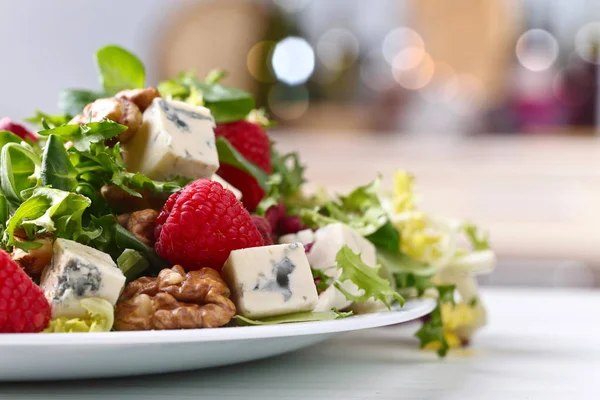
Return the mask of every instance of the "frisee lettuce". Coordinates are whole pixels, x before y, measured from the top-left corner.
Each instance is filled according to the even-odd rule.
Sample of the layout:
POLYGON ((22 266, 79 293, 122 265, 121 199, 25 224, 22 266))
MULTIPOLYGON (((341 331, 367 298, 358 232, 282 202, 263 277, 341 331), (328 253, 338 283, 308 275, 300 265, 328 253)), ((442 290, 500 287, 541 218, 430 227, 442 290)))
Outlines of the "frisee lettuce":
POLYGON ((345 244, 338 252, 336 256, 337 267, 341 270, 341 274, 334 282, 335 287, 349 300, 356 302, 365 302, 370 299, 374 300, 378 300, 390 308, 389 298, 396 300, 402 305, 404 304, 404 298, 392 288, 391 283, 378 275, 379 265, 373 267, 366 264, 361 259, 360 254, 356 253, 345 244), (355 284, 361 293, 351 293, 343 287, 342 283, 348 280, 355 284))

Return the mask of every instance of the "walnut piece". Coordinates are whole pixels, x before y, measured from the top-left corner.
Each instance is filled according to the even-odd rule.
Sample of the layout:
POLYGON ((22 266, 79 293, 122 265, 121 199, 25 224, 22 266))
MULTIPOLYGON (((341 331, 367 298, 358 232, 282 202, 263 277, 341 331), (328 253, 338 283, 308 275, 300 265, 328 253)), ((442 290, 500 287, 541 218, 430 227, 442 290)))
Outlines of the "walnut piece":
POLYGON ((122 331, 135 330, 155 330, 209 328, 224 326, 232 319, 236 312, 235 304, 229 299, 230 290, 217 271, 207 268, 196 271, 191 271, 186 274, 182 267, 177 265, 170 269, 162 269, 157 278, 143 277, 128 284, 123 293, 115 311, 115 329, 122 331))
POLYGON ((144 209, 146 210, 136 211, 131 214, 128 219, 126 229, 128 230, 141 241, 149 247, 153 247, 155 242, 154 231, 156 224, 156 220, 158 216, 158 212, 152 209, 144 209))
MULTIPOLYGON (((42 244, 41 247, 27 251, 14 247, 11 258, 24 269, 26 273, 32 277, 39 277, 42 273, 45 267, 51 262, 53 251, 53 241, 52 234, 49 233, 38 237, 34 241, 42 244)), ((24 232, 15 231, 15 238, 17 242, 28 241, 27 237, 24 232)))
POLYGON ((142 113, 136 104, 126 99, 125 98, 105 98, 99 99, 89 104, 84 108, 83 112, 72 119, 69 124, 84 124, 90 122, 99 122, 108 119, 128 127, 127 130, 118 135, 119 142, 124 142, 131 138, 136 133, 142 122, 142 113))
POLYGON ((152 87, 137 89, 124 90, 120 92, 115 95, 116 98, 128 100, 132 102, 137 105, 141 112, 144 112, 150 105, 155 98, 160 98, 161 96, 159 92, 156 88, 152 87))

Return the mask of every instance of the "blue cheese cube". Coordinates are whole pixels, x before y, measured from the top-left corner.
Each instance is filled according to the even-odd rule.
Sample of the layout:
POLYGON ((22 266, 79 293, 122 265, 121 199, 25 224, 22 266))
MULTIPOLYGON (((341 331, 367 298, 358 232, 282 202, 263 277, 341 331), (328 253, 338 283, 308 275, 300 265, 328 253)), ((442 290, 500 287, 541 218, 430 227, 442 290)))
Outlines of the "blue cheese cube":
POLYGON ((318 296, 311 271, 304 248, 299 242, 290 244, 266 246, 232 251, 222 270, 222 274, 232 292, 232 298, 239 314, 249 318, 263 318, 305 311, 312 311, 317 302, 318 296))
POLYGON ((231 191, 239 201, 242 197, 242 192, 236 188, 219 176, 215 174, 214 174, 211 179, 212 180, 218 182, 227 190, 231 191))
POLYGON ((169 180, 178 176, 191 179, 210 178, 219 169, 219 161, 216 148, 214 131, 215 123, 210 111, 204 107, 195 106, 179 101, 156 98, 144 113, 142 126, 131 139, 122 145, 128 170, 134 172, 140 172, 155 180, 169 180))
MULTIPOLYGON (((341 271, 337 266, 336 257, 339 250, 346 245, 355 253, 359 253, 362 260, 365 264, 374 267, 377 265, 376 249, 373 244, 346 225, 341 223, 327 225, 315 231, 313 244, 308 255, 308 259, 312 268, 322 270, 328 277, 337 278, 341 275, 341 271)), ((338 290, 333 285, 320 294, 318 303, 314 311, 325 311, 335 308, 341 310, 348 308, 353 302, 346 299, 345 295, 338 290)), ((340 282, 346 291, 359 294, 358 288, 350 281, 340 282)))
POLYGON ((82 299, 92 297, 101 298, 115 305, 125 284, 125 277, 108 254, 73 241, 58 238, 54 243, 52 260, 50 265, 46 267, 41 279, 41 287, 52 308, 52 318, 63 316, 71 318, 86 317, 86 310, 79 304, 82 299))

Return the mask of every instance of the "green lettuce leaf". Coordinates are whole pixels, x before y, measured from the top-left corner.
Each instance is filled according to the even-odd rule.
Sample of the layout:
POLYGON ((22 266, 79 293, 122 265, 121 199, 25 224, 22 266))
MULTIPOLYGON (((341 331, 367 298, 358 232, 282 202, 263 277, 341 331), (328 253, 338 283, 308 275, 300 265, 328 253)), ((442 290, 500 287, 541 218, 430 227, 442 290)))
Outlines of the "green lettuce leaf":
POLYGON ((105 92, 111 96, 122 90, 128 89, 143 88, 145 81, 145 69, 143 63, 134 55, 120 46, 109 45, 98 50, 96 54, 96 60, 98 68, 100 72, 101 81, 105 92))
POLYGON ((54 188, 71 192, 74 191, 78 183, 77 178, 78 172, 71 163, 63 142, 58 136, 51 133, 45 146, 41 164, 41 179, 43 184, 54 188))
POLYGON ((129 128, 113 121, 107 120, 101 122, 91 122, 84 125, 70 124, 59 126, 55 128, 47 129, 37 132, 43 136, 55 135, 66 141, 71 141, 75 149, 84 152, 90 152, 92 144, 102 143, 107 139, 111 139, 129 128))
POLYGON ((24 142, 19 143, 11 142, 5 144, 0 151, 0 189, 9 201, 19 204, 27 198, 30 190, 38 185, 41 171, 41 160, 39 155, 35 152, 31 146, 24 142))
POLYGON ((19 144, 23 141, 20 137, 13 133, 8 131, 0 131, 0 149, 5 145, 9 143, 15 143, 19 144))
POLYGON ((404 298, 399 294, 393 290, 389 281, 379 276, 378 270, 381 266, 372 267, 364 263, 360 257, 360 254, 354 253, 346 244, 338 252, 336 256, 337 267, 341 270, 341 274, 334 284, 337 289, 345 295, 347 299, 356 302, 364 302, 370 299, 379 300, 389 308, 388 296, 390 296, 402 305, 404 304, 404 298), (347 291, 340 283, 349 280, 357 286, 362 292, 362 294, 354 294, 347 291))
POLYGON ((253 176, 257 181, 260 187, 268 191, 268 186, 267 182, 269 178, 265 172, 257 166, 249 161, 234 148, 229 141, 222 137, 216 138, 216 146, 219 156, 220 163, 228 164, 244 171, 253 176))
POLYGON ((339 319, 348 317, 352 315, 352 312, 339 312, 335 310, 319 312, 301 312, 256 320, 250 319, 237 314, 234 318, 243 325, 269 325, 291 323, 308 322, 325 321, 339 319))
POLYGON ((73 240, 77 240, 83 231, 82 222, 82 216, 85 209, 90 205, 91 201, 86 197, 73 193, 41 186, 34 190, 32 196, 20 205, 8 221, 3 240, 4 248, 14 245, 14 232, 16 228, 21 227, 26 230, 29 236, 33 236, 34 231, 54 232, 55 236, 73 240))

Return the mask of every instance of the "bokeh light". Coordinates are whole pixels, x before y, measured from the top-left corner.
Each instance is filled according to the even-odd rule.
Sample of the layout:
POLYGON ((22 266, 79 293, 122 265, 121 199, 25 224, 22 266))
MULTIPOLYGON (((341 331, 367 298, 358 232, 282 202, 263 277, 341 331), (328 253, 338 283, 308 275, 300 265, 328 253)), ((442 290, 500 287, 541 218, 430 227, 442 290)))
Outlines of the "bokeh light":
POLYGON ((575 37, 575 48, 580 57, 586 61, 591 63, 600 64, 600 21, 589 23, 580 28, 575 37))
POLYGON ((458 90, 458 97, 461 101, 456 101, 450 102, 454 111, 461 115, 467 115, 483 107, 486 100, 485 92, 483 84, 477 77, 471 74, 463 73, 465 74, 458 74, 456 78, 458 90))
POLYGON ((459 83, 457 75, 453 67, 444 62, 436 62, 434 74, 430 82, 420 93, 426 100, 434 102, 441 102, 450 103, 456 98, 459 93, 459 83))
POLYGON ((273 0, 276 5, 277 5, 286 12, 291 14, 300 12, 306 8, 312 0, 273 0))
POLYGON ((382 92, 393 88, 396 84, 391 69, 383 57, 382 53, 378 50, 373 50, 367 54, 361 64, 360 71, 360 75, 361 79, 366 86, 372 90, 378 92, 382 92))
POLYGON ((317 58, 322 62, 325 67, 334 71, 341 71, 351 66, 357 58, 359 53, 359 42, 353 34, 347 30, 338 28, 333 28, 324 33, 319 40, 316 47, 317 58))
POLYGON ((277 43, 273 52, 272 62, 273 70, 278 80, 289 85, 296 85, 301 84, 307 81, 313 73, 315 65, 315 57, 314 52, 310 44, 303 38, 290 36, 277 43))
POLYGON ((274 41, 261 41, 252 47, 248 53, 247 58, 247 67, 250 73, 257 81, 265 83, 274 83, 276 81, 272 67, 271 61, 276 44, 274 41))
POLYGON ((422 57, 421 61, 415 68, 406 69, 403 63, 403 57, 395 58, 392 66, 394 78, 399 85, 408 90, 417 90, 423 88, 432 80, 435 70, 435 65, 430 55, 426 53, 422 57))
POLYGON ((409 28, 404 27, 400 27, 389 32, 384 39, 382 43, 382 52, 385 59, 389 65, 393 65, 396 56, 404 50, 414 47, 423 49, 425 47, 422 37, 415 31, 409 28))
POLYGON ((531 29, 521 35, 517 42, 516 49, 516 54, 519 61, 523 67, 535 72, 545 70, 551 67, 558 57, 559 47, 557 40, 552 34, 545 30, 541 29, 531 29))
POLYGON ((267 99, 270 111, 279 118, 285 120, 291 120, 299 118, 308 111, 310 98, 308 89, 303 85, 290 86, 280 83, 278 83, 270 89, 267 99))

